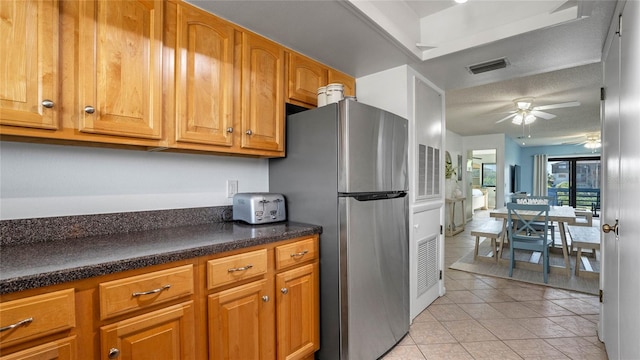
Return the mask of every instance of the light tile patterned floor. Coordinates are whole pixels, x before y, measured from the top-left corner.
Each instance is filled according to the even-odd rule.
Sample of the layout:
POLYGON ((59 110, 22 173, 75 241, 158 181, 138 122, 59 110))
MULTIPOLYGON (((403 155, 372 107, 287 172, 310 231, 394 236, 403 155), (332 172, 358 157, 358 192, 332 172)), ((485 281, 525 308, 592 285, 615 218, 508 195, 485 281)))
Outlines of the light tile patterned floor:
MULTIPOLYGON (((449 265, 472 250, 474 245, 474 239, 466 231, 454 237, 447 237, 445 247, 445 277, 446 295, 438 299, 419 315, 411 326, 409 334, 385 356, 383 360, 480 359, 574 359, 578 360, 607 359, 604 344, 598 340, 596 332, 599 308, 599 299, 595 296, 510 280, 472 274, 448 269, 449 265)), ((475 225, 483 219, 481 214, 475 221, 475 225)), ((467 226, 474 226, 473 221, 467 226)))

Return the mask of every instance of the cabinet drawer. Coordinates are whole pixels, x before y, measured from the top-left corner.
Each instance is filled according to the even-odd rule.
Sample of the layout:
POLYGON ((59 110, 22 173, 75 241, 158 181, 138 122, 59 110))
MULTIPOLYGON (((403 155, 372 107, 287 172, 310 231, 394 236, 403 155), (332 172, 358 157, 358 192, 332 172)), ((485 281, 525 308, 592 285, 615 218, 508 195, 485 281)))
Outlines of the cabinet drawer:
POLYGON ((65 330, 75 327, 75 302, 74 289, 67 289, 46 294, 29 297, 0 304, 0 326, 3 330, 0 334, 0 345, 4 347, 65 330))
POLYGON ((276 262, 276 269, 281 269, 317 258, 318 254, 318 244, 316 238, 308 238, 293 243, 277 246, 275 250, 276 262))
POLYGON ((0 360, 47 360, 51 359, 60 360, 73 360, 77 359, 76 342, 76 337, 72 336, 64 339, 54 341, 30 348, 14 353, 0 357, 0 360))
POLYGON ((263 274, 267 273, 267 249, 262 249, 249 252, 208 261, 207 266, 207 279, 208 289, 212 289, 219 286, 229 284, 263 274))
POLYGON ((193 264, 183 266, 103 283, 99 284, 100 308, 101 320, 133 311, 193 294, 194 287, 193 264))

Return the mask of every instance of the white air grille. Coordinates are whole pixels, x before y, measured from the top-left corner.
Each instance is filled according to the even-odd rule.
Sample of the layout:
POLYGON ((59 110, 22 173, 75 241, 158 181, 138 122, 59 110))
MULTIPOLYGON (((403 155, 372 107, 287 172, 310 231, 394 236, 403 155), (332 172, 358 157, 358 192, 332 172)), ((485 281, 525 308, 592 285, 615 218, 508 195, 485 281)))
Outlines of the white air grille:
POLYGON ((418 257, 417 262, 417 298, 423 294, 433 286, 437 284, 439 278, 437 262, 437 236, 433 236, 433 237, 420 240, 417 245, 418 249, 417 254, 418 257))
POLYGON ((426 159, 426 146, 422 144, 419 144, 418 157, 418 196, 422 196, 426 195, 426 168, 427 164, 426 159))
POLYGON ((418 196, 423 196, 432 197, 440 195, 440 149, 431 146, 427 146, 423 144, 419 144, 418 149, 418 196))
POLYGON ((477 64, 467 66, 468 71, 473 74, 477 74, 485 72, 492 71, 500 69, 507 67, 509 63, 506 58, 499 58, 501 59, 496 59, 477 64))

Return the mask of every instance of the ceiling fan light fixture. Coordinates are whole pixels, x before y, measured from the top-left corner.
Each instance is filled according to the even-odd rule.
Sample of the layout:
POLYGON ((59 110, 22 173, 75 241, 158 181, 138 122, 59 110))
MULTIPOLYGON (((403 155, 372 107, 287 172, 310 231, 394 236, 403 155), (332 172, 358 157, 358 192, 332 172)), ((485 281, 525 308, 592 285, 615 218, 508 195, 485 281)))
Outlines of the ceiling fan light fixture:
POLYGON ((523 121, 524 118, 522 114, 518 114, 513 118, 512 123, 516 125, 521 125, 523 121))
POLYGON ((592 149, 597 149, 601 147, 601 140, 598 138, 588 138, 586 143, 584 144, 585 148, 592 149))
POLYGON ((536 120, 536 118, 535 116, 531 114, 527 114, 524 118, 524 121, 525 125, 528 125, 532 123, 536 120))
POLYGON ((531 102, 523 101, 518 101, 517 104, 517 108, 521 110, 528 110, 532 104, 531 102))

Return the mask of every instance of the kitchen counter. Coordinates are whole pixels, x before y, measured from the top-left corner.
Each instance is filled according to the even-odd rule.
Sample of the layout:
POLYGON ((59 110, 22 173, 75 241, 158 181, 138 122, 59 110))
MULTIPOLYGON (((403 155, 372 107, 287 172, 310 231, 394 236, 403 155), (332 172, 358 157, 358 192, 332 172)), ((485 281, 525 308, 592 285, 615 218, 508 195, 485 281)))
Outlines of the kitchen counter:
POLYGON ((219 222, 206 224, 185 226, 66 239, 35 243, 25 243, 2 245, 0 252, 0 294, 15 292, 134 269, 234 250, 312 234, 319 234, 322 230, 321 226, 290 222, 259 225, 250 225, 234 222, 219 222))

